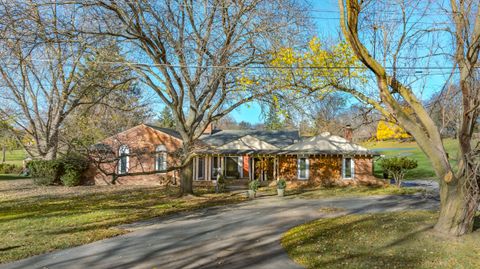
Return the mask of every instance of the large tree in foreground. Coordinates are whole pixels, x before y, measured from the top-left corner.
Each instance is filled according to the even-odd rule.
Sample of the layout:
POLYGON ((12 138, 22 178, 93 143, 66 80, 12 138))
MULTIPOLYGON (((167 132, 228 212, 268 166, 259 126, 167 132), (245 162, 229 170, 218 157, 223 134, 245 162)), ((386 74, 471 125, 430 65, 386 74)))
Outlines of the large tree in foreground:
POLYGON ((130 76, 112 76, 112 74, 125 74, 126 65, 120 64, 111 64, 110 72, 91 72, 88 77, 83 71, 86 59, 93 55, 97 48, 102 44, 102 40, 78 34, 75 29, 90 20, 83 16, 75 6, 67 5, 57 2, 40 3, 36 1, 29 1, 0 1, 0 78, 2 82, 0 94, 0 117, 5 117, 12 121, 12 132, 30 156, 41 159, 55 159, 59 150, 61 130, 67 118, 82 106, 99 103, 108 95, 131 80, 130 76), (98 83, 107 81, 107 85, 98 83))
MULTIPOLYGON (((458 73, 454 78, 458 79, 462 95, 462 113, 458 141, 460 148, 460 157, 457 171, 453 169, 441 139, 439 129, 425 107, 416 95, 408 83, 396 74, 402 68, 398 64, 407 49, 411 55, 417 47, 418 43, 408 43, 409 34, 422 32, 417 28, 421 23, 412 23, 409 19, 415 19, 418 14, 414 14, 409 8, 411 4, 401 0, 400 11, 403 29, 399 35, 390 35, 389 44, 385 51, 391 56, 388 61, 377 60, 362 39, 362 20, 366 20, 368 8, 382 1, 339 0, 342 30, 348 44, 356 56, 374 76, 377 86, 377 99, 369 97, 356 90, 343 88, 365 102, 373 106, 386 117, 394 120, 414 137, 420 147, 430 160, 440 182, 441 205, 439 218, 435 228, 439 232, 455 235, 461 235, 472 231, 473 225, 473 219, 479 204, 479 191, 480 169, 477 149, 472 148, 472 135, 479 112, 480 98, 476 82, 478 57, 480 48, 480 13, 477 0, 451 0, 449 9, 454 27, 453 34, 454 45, 453 62, 458 73)), ((430 32, 435 31, 431 26, 430 32)))
POLYGON ((92 11, 97 12, 102 31, 88 30, 98 34, 114 36, 125 42, 125 48, 129 49, 130 59, 144 84, 150 87, 173 113, 176 129, 181 136, 183 145, 181 156, 181 190, 183 194, 193 194, 191 162, 196 150, 196 142, 210 123, 223 117, 238 107, 270 92, 271 88, 262 84, 257 78, 270 50, 280 43, 288 41, 288 37, 294 37, 298 28, 296 6, 289 1, 281 0, 226 1, 220 0, 190 1, 186 0, 130 0, 126 1, 97 1, 92 11))

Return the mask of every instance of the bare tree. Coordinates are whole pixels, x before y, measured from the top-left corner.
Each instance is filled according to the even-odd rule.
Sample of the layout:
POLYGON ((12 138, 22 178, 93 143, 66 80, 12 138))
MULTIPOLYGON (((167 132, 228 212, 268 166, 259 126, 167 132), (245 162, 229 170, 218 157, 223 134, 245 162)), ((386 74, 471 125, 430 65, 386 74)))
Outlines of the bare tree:
POLYGON ((457 138, 458 131, 461 122, 462 112, 459 108, 462 107, 462 95, 460 90, 458 86, 450 84, 448 84, 442 91, 432 97, 427 104, 427 106, 432 117, 436 123, 439 128, 440 134, 444 137, 448 137, 457 138))
POLYGON ((268 58, 273 47, 283 41, 282 36, 294 37, 300 22, 297 18, 296 6, 288 1, 277 0, 225 1, 151 0, 153 1, 130 0, 128 1, 96 1, 93 6, 86 2, 85 7, 92 7, 100 21, 102 31, 84 30, 99 34, 114 36, 128 43, 124 46, 131 49, 131 61, 144 84, 149 86, 172 111, 176 127, 183 141, 183 152, 180 156, 181 164, 181 194, 193 194, 191 161, 195 154, 195 143, 210 123, 220 119, 238 107, 272 91, 268 85, 261 85, 262 81, 258 79, 263 64, 268 58))
MULTIPOLYGON (((472 134, 478 115, 479 100, 478 90, 473 87, 475 79, 475 70, 478 60, 478 55, 480 48, 480 15, 478 7, 478 1, 450 1, 454 27, 454 63, 459 73, 458 78, 462 94, 462 107, 463 111, 459 133, 459 140, 461 155, 458 171, 454 171, 450 163, 441 139, 439 129, 429 114, 426 108, 415 94, 407 81, 399 76, 402 55, 414 53, 415 49, 419 50, 417 40, 427 38, 420 34, 434 31, 433 27, 425 30, 418 30, 419 23, 413 23, 408 19, 417 18, 418 13, 413 13, 408 7, 422 7, 422 1, 415 1, 416 5, 411 1, 401 1, 399 14, 401 14, 399 34, 392 35, 384 42, 389 42, 387 53, 389 61, 378 61, 362 40, 361 27, 361 22, 365 21, 366 10, 381 1, 339 0, 342 30, 347 41, 357 57, 375 77, 378 99, 373 99, 357 90, 345 87, 341 89, 352 94, 374 107, 384 116, 395 121, 412 135, 430 160, 441 185, 441 206, 439 219, 435 227, 437 231, 454 235, 461 235, 472 231, 473 225, 473 220, 479 201, 478 183, 479 179, 478 163, 476 151, 472 149, 471 142, 472 134), (386 62, 391 63, 392 67, 387 69, 386 62)), ((425 58, 432 57, 431 53, 425 58)))
MULTIPOLYGON (((5 106, 0 107, 0 114, 6 115, 14 121, 14 127, 22 130, 26 134, 28 139, 17 137, 29 155, 43 159, 55 159, 58 151, 60 130, 66 118, 79 106, 98 102, 111 92, 132 79, 131 77, 124 77, 116 81, 112 81, 107 85, 98 85, 95 78, 82 76, 82 62, 95 51, 95 46, 101 43, 98 39, 87 38, 76 33, 75 29, 89 20, 80 14, 77 7, 59 4, 57 2, 45 3, 32 0, 28 1, 0 1, 0 74, 2 81, 0 97, 5 106), (92 95, 96 96, 95 100, 85 98, 92 95)), ((118 65, 115 71, 123 71, 126 65, 118 65)))
POLYGON ((7 150, 11 150, 20 148, 18 141, 13 134, 15 131, 9 123, 8 121, 1 121, 0 119, 0 140, 1 154, 0 163, 5 163, 6 161, 6 154, 7 150))

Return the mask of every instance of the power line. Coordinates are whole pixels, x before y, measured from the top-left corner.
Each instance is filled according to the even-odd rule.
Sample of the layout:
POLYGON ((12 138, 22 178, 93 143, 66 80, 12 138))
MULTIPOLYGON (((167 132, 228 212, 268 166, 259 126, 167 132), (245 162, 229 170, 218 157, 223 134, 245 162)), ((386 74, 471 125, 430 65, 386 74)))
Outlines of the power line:
MULTIPOLYGON (((230 69, 234 70, 249 69, 334 69, 350 69, 365 70, 369 68, 362 66, 314 66, 316 65, 308 66, 268 66, 264 65, 260 66, 232 66, 210 65, 200 66, 202 65, 182 65, 162 63, 161 64, 141 63, 130 62, 110 61, 92 61, 92 63, 99 64, 115 64, 137 66, 142 67, 169 67, 176 68, 199 69, 230 69)), ((387 66, 383 69, 390 70, 450 70, 454 69, 454 66, 387 66)), ((55 63, 59 61, 54 60, 44 59, 29 59, 29 61, 36 62, 53 62, 55 63)), ((5 65, 14 66, 19 66, 15 64, 8 63, 5 65)), ((477 66, 473 68, 480 68, 480 66, 477 66)))
MULTIPOLYGON (((227 9, 243 7, 237 5, 223 6, 207 4, 208 5, 200 4, 196 5, 190 4, 184 4, 177 3, 170 5, 166 6, 183 7, 193 7, 206 8, 227 9)), ((40 3, 36 3, 36 5, 50 5, 55 4, 59 5, 86 4, 95 4, 95 1, 90 2, 86 1, 60 1, 62 2, 54 1, 44 1, 40 3)), ((308 9, 309 12, 324 13, 339 13, 339 10, 331 9, 317 9, 308 9)), ((438 11, 452 13, 456 13, 452 11, 442 8, 434 8, 426 7, 425 10, 427 9, 430 11, 438 11)), ((438 13, 431 13, 419 11, 413 11, 409 14, 419 14, 438 15, 438 13)), ((399 12, 391 10, 382 10, 381 13, 389 13, 398 14, 399 12)), ((122 3, 129 4, 138 4, 138 1, 122 1, 122 3)))
MULTIPOLYGON (((221 9, 228 9, 239 8, 239 6, 232 5, 232 6, 225 7, 213 5, 201 5, 178 4, 173 5, 173 7, 210 8, 221 9)), ((313 9, 309 9, 304 12, 309 13, 321 13, 334 14, 338 14, 341 12, 338 10, 331 10, 313 9)), ((36 5, 44 5, 61 4, 65 5, 72 4, 79 4, 78 1, 65 1, 61 3, 55 2, 47 2, 47 1, 36 5)), ((321 17, 310 16, 302 18, 307 18, 319 20, 339 20, 341 17, 321 17)), ((407 14, 412 15, 416 14, 421 15, 425 15, 438 16, 438 13, 430 13, 418 11, 413 11, 407 14)), ((400 14, 399 12, 386 10, 382 10, 379 14, 385 14, 383 13, 392 14, 400 14)), ((440 9, 428 8, 429 11, 437 10, 443 12, 454 13, 453 11, 443 10, 445 9, 440 9)), ((438 24, 438 22, 420 22, 412 22, 410 23, 433 24, 438 24)), ((139 3, 134 1, 122 1, 122 3, 127 3, 134 4, 139 3)), ((402 22, 402 20, 395 21, 391 20, 383 20, 383 22, 402 22)), ((80 3, 85 4, 95 4, 95 2, 91 2, 89 3, 85 1, 80 3)))

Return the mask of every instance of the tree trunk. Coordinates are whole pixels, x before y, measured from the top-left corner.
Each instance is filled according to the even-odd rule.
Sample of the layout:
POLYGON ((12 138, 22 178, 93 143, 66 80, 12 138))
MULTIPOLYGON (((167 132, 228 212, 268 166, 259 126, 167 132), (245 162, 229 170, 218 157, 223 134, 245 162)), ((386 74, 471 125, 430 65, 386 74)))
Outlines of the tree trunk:
POLYGON ((182 168, 180 173, 181 177, 180 193, 181 195, 185 195, 194 194, 193 191, 193 161, 189 161, 187 165, 182 168))
POLYGON ((6 161, 6 145, 2 145, 2 163, 5 163, 6 161))
POLYGON ((47 152, 44 157, 45 160, 52 160, 56 159, 57 155, 57 148, 55 147, 51 147, 53 148, 50 148, 47 152))
POLYGON ((456 184, 448 184, 442 180, 441 184, 440 195, 441 201, 439 218, 438 219, 434 229, 442 233, 457 236, 463 235, 472 232, 473 228, 475 212, 478 207, 477 197, 471 197, 472 194, 465 190, 462 185, 468 179, 464 178, 459 178, 456 184))

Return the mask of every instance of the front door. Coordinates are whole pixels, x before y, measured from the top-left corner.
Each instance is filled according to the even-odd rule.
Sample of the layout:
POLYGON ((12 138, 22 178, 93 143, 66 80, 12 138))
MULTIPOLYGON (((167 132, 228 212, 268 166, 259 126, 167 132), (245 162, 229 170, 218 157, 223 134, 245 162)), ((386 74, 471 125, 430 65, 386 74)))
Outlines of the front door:
POLYGON ((268 157, 263 157, 259 158, 255 158, 254 160, 255 166, 254 174, 254 178, 259 180, 262 181, 273 180, 274 178, 274 158, 268 157))

